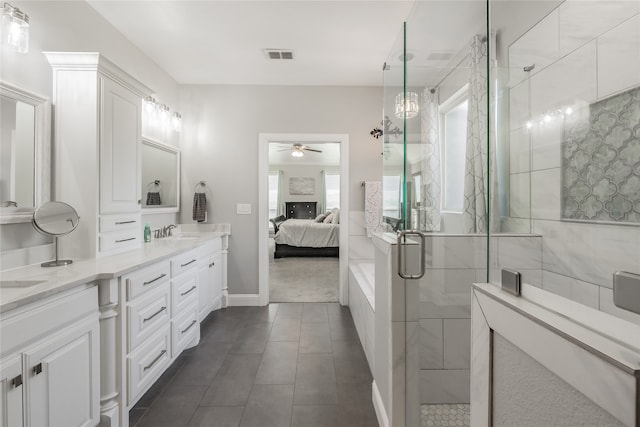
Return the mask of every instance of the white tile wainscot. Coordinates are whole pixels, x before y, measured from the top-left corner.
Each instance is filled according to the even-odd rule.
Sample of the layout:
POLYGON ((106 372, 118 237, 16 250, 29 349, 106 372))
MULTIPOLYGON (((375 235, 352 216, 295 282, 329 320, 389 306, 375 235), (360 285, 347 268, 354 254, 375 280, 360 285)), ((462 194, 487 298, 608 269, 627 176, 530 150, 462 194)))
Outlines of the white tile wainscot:
MULTIPOLYGON (((128 288, 122 277, 133 276, 143 271, 152 270, 153 278, 170 273, 170 269, 163 269, 163 265, 185 253, 196 255, 200 253, 199 249, 212 241, 221 241, 220 245, 214 245, 222 249, 222 283, 220 287, 226 290, 226 253, 230 228, 228 224, 210 224, 206 228, 182 226, 177 237, 154 240, 137 249, 115 255, 98 258, 74 259, 73 263, 65 267, 43 268, 38 264, 0 272, 3 281, 33 280, 42 282, 28 287, 0 287, 0 314, 31 304, 37 304, 45 299, 93 282, 98 284, 100 336, 100 426, 129 426, 128 408, 140 394, 141 390, 152 384, 155 379, 139 388, 129 400, 127 386, 127 355, 129 351, 127 296, 129 291, 134 303, 137 295, 143 298, 165 295, 160 289, 139 293, 137 288, 128 288)), ((157 355, 159 346, 166 348, 166 358, 178 356, 171 351, 171 322, 150 328, 148 332, 140 330, 139 344, 133 343, 131 355, 136 357, 143 347, 150 346, 151 357, 157 355)), ((191 314, 197 316, 198 302, 188 300, 179 313, 171 313, 171 305, 167 305, 167 319, 172 319, 176 330, 187 330, 189 337, 175 346, 175 353, 182 350, 194 336, 194 327, 187 329, 192 323, 191 314)), ((166 360, 154 374, 146 378, 156 377, 170 363, 166 360)), ((183 277, 189 271, 177 269, 176 273, 183 277)), ((177 293, 186 293, 192 285, 177 293)), ((164 286, 170 289, 170 283, 165 281, 164 286)), ((223 295, 218 301, 226 302, 223 295)), ((189 263, 192 257, 180 264, 189 263)), ((212 303, 211 308, 218 307, 212 303)))
POLYGON ((515 422, 520 426, 546 425, 551 420, 555 426, 583 425, 586 419, 590 425, 615 426, 637 426, 640 422, 640 407, 638 377, 640 373, 640 326, 524 283, 521 298, 502 291, 496 284, 474 284, 472 301, 471 426, 511 425, 515 422))

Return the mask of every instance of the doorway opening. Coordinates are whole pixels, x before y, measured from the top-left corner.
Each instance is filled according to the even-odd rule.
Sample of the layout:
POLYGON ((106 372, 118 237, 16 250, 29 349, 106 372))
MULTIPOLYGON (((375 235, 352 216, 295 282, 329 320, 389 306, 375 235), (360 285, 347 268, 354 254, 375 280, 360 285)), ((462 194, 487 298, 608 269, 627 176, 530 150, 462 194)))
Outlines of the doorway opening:
POLYGON ((259 169, 259 288, 261 305, 271 302, 339 302, 343 305, 347 303, 348 219, 348 135, 329 134, 260 134, 259 141, 260 162, 259 169))

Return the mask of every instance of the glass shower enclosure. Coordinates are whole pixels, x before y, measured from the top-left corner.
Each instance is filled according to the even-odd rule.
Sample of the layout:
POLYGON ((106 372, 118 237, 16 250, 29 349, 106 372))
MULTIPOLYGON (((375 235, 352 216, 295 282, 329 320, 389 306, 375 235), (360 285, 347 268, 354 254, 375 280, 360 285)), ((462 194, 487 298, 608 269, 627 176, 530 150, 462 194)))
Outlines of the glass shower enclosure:
MULTIPOLYGON (((512 1, 440 1, 416 2, 386 60, 384 68, 383 143, 383 217, 388 231, 416 231, 423 236, 425 263, 422 278, 404 279, 404 414, 400 418, 405 426, 470 425, 470 317, 471 289, 474 282, 500 283, 503 267, 519 271, 524 283, 640 324, 640 316, 619 309, 613 305, 612 272, 624 270, 640 274, 640 26, 640 2, 620 0, 512 1)), ((408 245, 397 269, 417 275, 415 245, 408 245)), ((423 238, 409 233, 402 243, 417 243, 423 238)))

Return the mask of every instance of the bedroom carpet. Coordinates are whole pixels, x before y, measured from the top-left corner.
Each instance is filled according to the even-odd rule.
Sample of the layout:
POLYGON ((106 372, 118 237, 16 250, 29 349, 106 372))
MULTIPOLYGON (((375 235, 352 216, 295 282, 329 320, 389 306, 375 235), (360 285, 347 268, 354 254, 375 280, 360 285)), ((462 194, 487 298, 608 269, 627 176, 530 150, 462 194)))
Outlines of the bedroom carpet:
POLYGON ((274 245, 273 239, 270 238, 269 247, 270 253, 269 274, 270 302, 337 302, 339 287, 339 258, 326 258, 322 257, 314 258, 301 257, 273 259, 274 245))

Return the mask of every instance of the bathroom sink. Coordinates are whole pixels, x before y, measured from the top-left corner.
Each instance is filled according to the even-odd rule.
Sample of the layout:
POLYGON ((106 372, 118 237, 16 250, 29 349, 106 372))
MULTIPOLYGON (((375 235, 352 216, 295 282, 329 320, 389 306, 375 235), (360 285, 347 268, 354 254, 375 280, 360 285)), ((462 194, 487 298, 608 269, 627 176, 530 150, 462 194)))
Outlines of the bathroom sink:
POLYGON ((38 284, 46 282, 46 280, 0 280, 0 288, 28 287, 33 286, 38 284))

